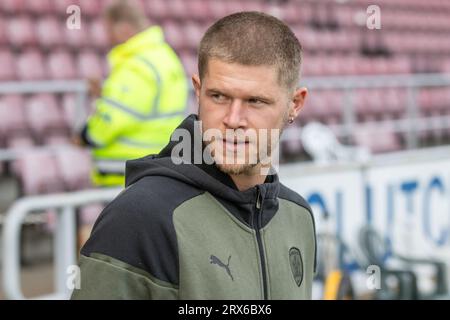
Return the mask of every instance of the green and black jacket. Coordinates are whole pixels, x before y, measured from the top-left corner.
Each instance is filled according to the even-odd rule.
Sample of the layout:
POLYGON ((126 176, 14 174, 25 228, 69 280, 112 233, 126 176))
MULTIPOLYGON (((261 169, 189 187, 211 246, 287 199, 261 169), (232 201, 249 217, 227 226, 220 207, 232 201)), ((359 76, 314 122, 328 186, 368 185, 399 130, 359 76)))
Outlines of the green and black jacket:
MULTIPOLYGON (((243 192, 238 191, 230 177, 217 169, 215 165, 174 164, 170 158, 172 149, 177 142, 171 142, 159 154, 128 162, 126 176, 127 188, 103 210, 94 227, 90 238, 82 249, 80 258, 81 276, 81 288, 73 292, 72 299, 310 299, 316 260, 315 226, 311 210, 303 198, 280 183, 277 175, 268 176, 264 183, 243 192)), ((180 126, 193 133, 196 116, 191 114, 180 126)))

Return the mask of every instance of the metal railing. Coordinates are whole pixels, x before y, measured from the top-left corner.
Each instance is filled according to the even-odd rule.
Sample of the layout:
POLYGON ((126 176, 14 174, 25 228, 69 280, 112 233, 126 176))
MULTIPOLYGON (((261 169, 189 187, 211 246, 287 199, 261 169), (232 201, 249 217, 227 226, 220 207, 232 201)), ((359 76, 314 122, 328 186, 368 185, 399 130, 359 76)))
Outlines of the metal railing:
POLYGON ((86 81, 80 80, 66 80, 62 81, 58 80, 59 81, 24 81, 0 82, 0 96, 3 94, 25 94, 48 93, 76 93, 76 109, 75 122, 73 125, 73 129, 79 129, 83 123, 87 116, 85 107, 87 103, 88 91, 88 85, 86 81))
MULTIPOLYGON (((402 88, 407 89, 406 114, 402 119, 392 120, 387 120, 364 123, 369 126, 374 125, 385 128, 391 132, 402 133, 406 133, 406 145, 409 150, 418 146, 418 132, 433 129, 439 129, 450 128, 450 115, 437 117, 419 117, 418 90, 424 87, 450 87, 450 74, 438 73, 432 74, 373 75, 363 76, 339 76, 311 77, 302 79, 301 84, 309 89, 328 90, 340 89, 344 91, 342 104, 343 108, 342 123, 334 126, 334 130, 340 136, 346 138, 351 138, 355 132, 355 128, 357 124, 354 98, 354 90, 359 89, 402 88)), ((292 138, 299 137, 299 128, 294 128, 293 132, 288 136, 292 138)), ((446 101, 448 105, 450 109, 450 101, 446 101)))
POLYGON ((109 202, 123 189, 117 188, 110 188, 108 189, 102 189, 88 190, 70 193, 28 197, 17 200, 8 212, 4 220, 2 245, 3 245, 2 256, 3 267, 2 274, 4 290, 7 299, 15 299, 20 300, 25 298, 21 288, 20 271, 20 239, 22 225, 27 215, 33 211, 44 210, 51 208, 56 209, 57 215, 57 219, 55 229, 54 248, 55 262, 55 292, 49 295, 34 297, 34 299, 69 299, 71 291, 67 284, 68 271, 68 267, 77 264, 76 239, 76 230, 75 216, 77 207, 93 203, 104 202, 109 202))

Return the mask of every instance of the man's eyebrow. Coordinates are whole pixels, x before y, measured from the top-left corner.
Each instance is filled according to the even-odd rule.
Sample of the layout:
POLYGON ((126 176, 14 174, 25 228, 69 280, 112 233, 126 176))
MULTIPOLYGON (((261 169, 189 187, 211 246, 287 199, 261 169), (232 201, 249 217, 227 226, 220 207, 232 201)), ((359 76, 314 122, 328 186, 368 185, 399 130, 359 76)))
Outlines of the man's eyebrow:
POLYGON ((269 103, 273 103, 274 101, 273 99, 267 96, 261 95, 251 95, 253 96, 249 96, 248 99, 252 99, 259 100, 269 103))
MULTIPOLYGON (((264 101, 268 103, 273 103, 274 101, 275 100, 269 97, 270 96, 260 95, 250 95, 246 97, 246 100, 254 99, 256 100, 260 100, 264 101)), ((212 94, 216 93, 217 94, 221 94, 225 96, 227 96, 229 95, 225 92, 219 89, 213 88, 206 89, 206 91, 207 94, 212 94)))
POLYGON ((210 93, 208 94, 215 93, 219 93, 224 95, 226 94, 222 91, 218 89, 214 88, 210 88, 206 90, 206 93, 210 93))

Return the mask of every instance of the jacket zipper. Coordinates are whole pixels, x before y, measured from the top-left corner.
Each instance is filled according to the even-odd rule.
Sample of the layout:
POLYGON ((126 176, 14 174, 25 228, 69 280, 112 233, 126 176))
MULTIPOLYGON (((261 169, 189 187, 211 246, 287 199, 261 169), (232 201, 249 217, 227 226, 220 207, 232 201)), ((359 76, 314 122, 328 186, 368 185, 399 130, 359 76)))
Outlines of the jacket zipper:
POLYGON ((267 282, 265 262, 265 257, 263 249, 261 236, 260 231, 261 226, 262 204, 260 189, 257 186, 256 211, 256 217, 254 213, 253 215, 252 224, 255 229, 256 233, 257 242, 260 258, 261 268, 263 280, 263 299, 266 300, 268 299, 267 294, 267 282))

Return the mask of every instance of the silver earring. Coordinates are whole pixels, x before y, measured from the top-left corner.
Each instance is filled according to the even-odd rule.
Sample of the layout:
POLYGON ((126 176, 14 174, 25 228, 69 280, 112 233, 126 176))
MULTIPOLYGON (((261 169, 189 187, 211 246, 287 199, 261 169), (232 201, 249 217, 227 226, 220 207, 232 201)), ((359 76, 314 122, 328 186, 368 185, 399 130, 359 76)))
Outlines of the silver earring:
POLYGON ((294 117, 290 117, 288 121, 290 125, 291 124, 294 122, 294 117))

